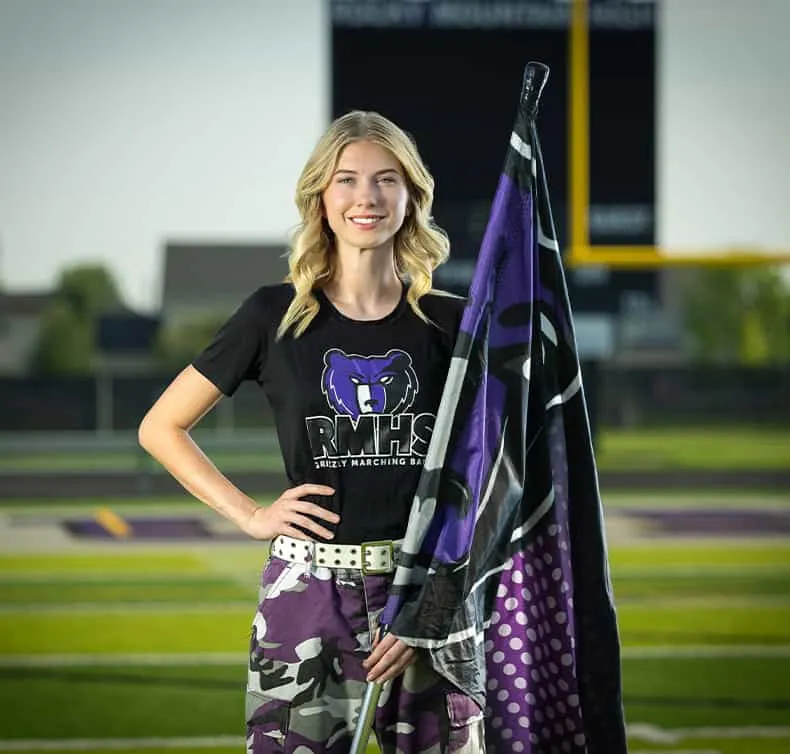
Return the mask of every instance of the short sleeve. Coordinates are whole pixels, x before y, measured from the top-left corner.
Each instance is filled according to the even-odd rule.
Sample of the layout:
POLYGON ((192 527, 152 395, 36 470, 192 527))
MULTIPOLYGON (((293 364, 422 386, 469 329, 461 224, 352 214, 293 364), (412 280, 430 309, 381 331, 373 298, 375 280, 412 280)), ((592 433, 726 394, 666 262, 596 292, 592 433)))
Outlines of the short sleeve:
POLYGON ((453 339, 457 338, 466 304, 466 299, 454 294, 434 290, 423 299, 427 305, 425 311, 431 320, 446 334, 453 339))
POLYGON ((257 293, 246 299, 230 318, 224 323, 207 347, 193 360, 192 366, 209 380, 227 396, 232 396, 244 380, 254 380, 259 382, 265 358, 266 340, 265 319, 259 294, 257 293))

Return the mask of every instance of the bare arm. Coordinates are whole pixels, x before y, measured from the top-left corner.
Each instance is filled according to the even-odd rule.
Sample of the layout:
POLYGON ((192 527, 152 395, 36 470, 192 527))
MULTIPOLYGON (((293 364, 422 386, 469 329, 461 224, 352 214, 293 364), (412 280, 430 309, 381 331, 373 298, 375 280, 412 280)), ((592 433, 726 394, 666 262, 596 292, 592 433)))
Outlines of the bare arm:
POLYGON ((335 523, 339 518, 322 507, 298 499, 303 494, 333 494, 333 489, 320 485, 302 485, 287 491, 268 509, 264 509, 223 475, 192 439, 189 432, 223 397, 221 391, 190 364, 175 378, 143 418, 138 431, 139 444, 150 454, 190 493, 233 522, 250 535, 260 539, 270 539, 280 533, 304 538, 304 534, 293 526, 297 524, 325 538, 331 538, 331 533, 308 518, 306 514, 311 514, 335 523))
POLYGON ((221 391, 192 366, 187 366, 173 381, 149 410, 139 426, 138 435, 140 445, 171 473, 187 491, 242 528, 258 507, 256 503, 232 484, 215 466, 192 439, 189 432, 223 397, 221 391))

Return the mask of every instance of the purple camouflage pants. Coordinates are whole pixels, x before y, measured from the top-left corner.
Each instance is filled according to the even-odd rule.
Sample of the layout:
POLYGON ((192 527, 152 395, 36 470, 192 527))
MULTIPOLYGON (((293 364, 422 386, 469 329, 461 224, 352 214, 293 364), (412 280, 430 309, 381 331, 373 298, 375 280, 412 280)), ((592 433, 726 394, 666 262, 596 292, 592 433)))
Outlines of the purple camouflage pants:
MULTIPOLYGON (((348 754, 366 683, 362 661, 369 655, 378 617, 385 604, 392 575, 364 575, 358 570, 333 569, 309 564, 291 563, 272 556, 263 571, 258 608, 252 630, 246 704, 248 754, 348 754)), ((482 754, 485 750, 483 716, 478 704, 443 680, 433 669, 423 653, 399 678, 385 684, 380 697, 375 720, 375 734, 383 754, 482 754)))

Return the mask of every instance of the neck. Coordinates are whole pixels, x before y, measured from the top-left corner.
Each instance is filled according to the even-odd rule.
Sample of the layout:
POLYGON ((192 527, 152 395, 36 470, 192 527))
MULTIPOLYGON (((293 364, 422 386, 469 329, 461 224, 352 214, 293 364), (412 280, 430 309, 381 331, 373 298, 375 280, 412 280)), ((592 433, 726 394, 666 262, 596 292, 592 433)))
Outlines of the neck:
POLYGON ((379 318, 392 310, 399 300, 404 286, 396 273, 393 253, 382 249, 368 250, 338 251, 338 262, 336 272, 332 279, 324 288, 324 292, 333 304, 345 314, 357 319, 374 319, 379 318))

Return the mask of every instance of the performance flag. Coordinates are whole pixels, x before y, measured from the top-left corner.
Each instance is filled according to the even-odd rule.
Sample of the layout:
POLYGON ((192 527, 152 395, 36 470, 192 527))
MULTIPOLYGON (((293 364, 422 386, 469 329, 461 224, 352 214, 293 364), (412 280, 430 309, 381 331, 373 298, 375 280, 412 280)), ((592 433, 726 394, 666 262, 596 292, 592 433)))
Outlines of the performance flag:
POLYGON ((621 693, 619 636, 609 574, 599 487, 571 312, 535 122, 540 94, 548 75, 548 67, 532 62, 526 68, 518 111, 476 266, 424 470, 413 503, 400 562, 382 623, 408 644, 429 649, 436 670, 480 703, 486 714, 486 742, 488 754, 565 754, 623 754, 627 751, 621 693))

